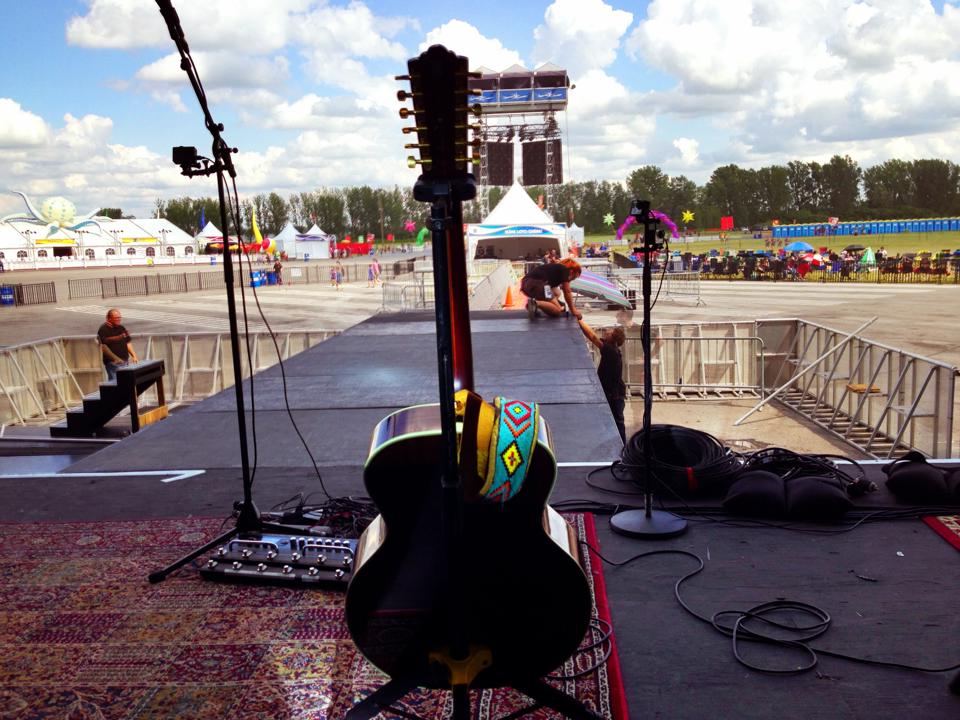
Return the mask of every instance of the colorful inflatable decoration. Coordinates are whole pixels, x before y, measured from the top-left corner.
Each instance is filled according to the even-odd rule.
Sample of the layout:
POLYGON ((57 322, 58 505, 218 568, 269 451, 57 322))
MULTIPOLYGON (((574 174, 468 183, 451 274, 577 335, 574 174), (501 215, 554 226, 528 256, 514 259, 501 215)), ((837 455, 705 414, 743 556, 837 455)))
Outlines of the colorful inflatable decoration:
POLYGON ((424 244, 426 236, 431 232, 426 228, 422 228, 417 235, 416 242, 421 245, 424 244))
POLYGON ((604 215, 603 220, 604 224, 608 226, 608 227, 613 225, 615 221, 615 217, 614 217, 613 213, 608 213, 604 215))
POLYGON ((90 225, 100 226, 98 221, 110 221, 109 217, 97 215, 98 208, 80 217, 76 217, 76 206, 65 198, 58 196, 47 198, 42 203, 38 211, 26 194, 18 191, 11 191, 22 198, 28 210, 28 214, 18 213, 2 217, 0 221, 18 220, 48 227, 48 237, 60 228, 75 231, 83 227, 90 225))
MULTIPOLYGON (((251 221, 252 231, 255 241, 248 247, 253 249, 253 251, 261 250, 272 255, 276 250, 276 244, 271 238, 264 239, 262 236, 256 221, 255 210, 251 209, 251 221)), ((244 251, 249 252, 249 250, 244 251)))
POLYGON ((694 212, 686 210, 682 212, 682 223, 686 224, 694 222, 694 212))
POLYGON ((376 236, 372 233, 368 233, 366 236, 366 242, 373 242, 376 236))
POLYGON ((389 232, 386 236, 386 241, 389 242, 393 242, 394 240, 394 234, 389 232))
MULTIPOLYGON (((651 209, 650 214, 651 216, 660 220, 661 224, 665 225, 670 230, 672 237, 679 238, 679 233, 676 224, 664 213, 651 209)), ((632 215, 627 217, 623 224, 618 229, 616 237, 618 241, 622 239, 624 234, 630 226, 636 222, 632 215)))
POLYGON ((404 224, 404 229, 406 232, 413 233, 416 229, 416 224, 411 220, 407 220, 404 224))

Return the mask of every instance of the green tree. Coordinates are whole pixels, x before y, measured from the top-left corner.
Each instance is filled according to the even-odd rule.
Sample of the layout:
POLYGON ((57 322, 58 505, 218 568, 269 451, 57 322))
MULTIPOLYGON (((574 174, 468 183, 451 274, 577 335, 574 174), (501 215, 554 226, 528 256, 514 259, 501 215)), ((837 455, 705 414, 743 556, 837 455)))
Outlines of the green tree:
POLYGON ((910 174, 914 186, 913 205, 931 211, 936 214, 947 214, 956 209, 960 195, 960 168, 950 161, 937 159, 922 159, 913 161, 910 166, 910 174))
POLYGON ((787 164, 788 176, 788 184, 791 196, 790 210, 796 214, 816 211, 819 206, 819 189, 810 163, 799 161, 792 161, 787 164))
POLYGON ((646 165, 631 172, 628 176, 626 182, 627 189, 633 199, 650 200, 652 208, 657 209, 663 208, 667 199, 669 191, 669 178, 659 167, 652 165, 646 165))
POLYGON ((897 159, 893 159, 866 169, 863 173, 863 182, 865 201, 867 207, 879 209, 891 209, 911 205, 915 192, 910 163, 897 159))
POLYGON ((791 206, 791 192, 789 180, 789 168, 782 166, 767 166, 756 171, 757 187, 760 217, 759 221, 767 225, 774 219, 779 219, 785 215, 791 206))
POLYGON ((835 155, 821 169, 822 209, 832 216, 850 217, 859 202, 860 194, 860 183, 862 172, 857 163, 848 156, 835 155))
POLYGON ((734 164, 730 164, 715 169, 704 189, 704 197, 706 204, 720 210, 722 215, 732 215, 739 226, 748 226, 758 221, 760 217, 758 185, 756 171, 744 169, 734 164))

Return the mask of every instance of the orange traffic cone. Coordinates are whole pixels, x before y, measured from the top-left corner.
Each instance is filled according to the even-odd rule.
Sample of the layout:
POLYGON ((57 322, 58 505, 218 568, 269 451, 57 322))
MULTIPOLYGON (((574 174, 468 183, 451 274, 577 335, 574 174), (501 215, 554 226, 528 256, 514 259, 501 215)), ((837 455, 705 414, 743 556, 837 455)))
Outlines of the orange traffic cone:
POLYGON ((508 286, 503 306, 505 308, 512 308, 513 302, 512 287, 508 286))

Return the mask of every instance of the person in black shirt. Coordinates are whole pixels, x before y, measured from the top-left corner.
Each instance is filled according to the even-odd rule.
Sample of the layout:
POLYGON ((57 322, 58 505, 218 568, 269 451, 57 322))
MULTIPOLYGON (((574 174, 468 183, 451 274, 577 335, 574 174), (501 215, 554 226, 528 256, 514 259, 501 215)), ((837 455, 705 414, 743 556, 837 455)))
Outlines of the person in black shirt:
POLYGON ((540 311, 554 317, 562 316, 565 311, 559 300, 557 289, 561 290, 566 300, 568 311, 579 320, 582 316, 575 306, 569 282, 581 276, 581 266, 573 259, 565 258, 557 262, 536 266, 525 275, 521 282, 521 291, 528 297, 527 310, 532 320, 540 311))
POLYGON ((621 348, 626 340, 623 328, 619 327, 606 328, 601 339, 586 322, 580 319, 579 324, 584 336, 600 350, 600 361, 597 371, 600 382, 614 418, 622 443, 626 443, 624 412, 626 396, 626 388, 623 377, 621 348))
POLYGON ((117 368, 130 361, 137 362, 138 358, 133 348, 130 335, 124 326, 120 324, 121 314, 117 308, 110 308, 107 313, 105 323, 100 326, 98 334, 103 361, 109 381, 115 380, 117 368))

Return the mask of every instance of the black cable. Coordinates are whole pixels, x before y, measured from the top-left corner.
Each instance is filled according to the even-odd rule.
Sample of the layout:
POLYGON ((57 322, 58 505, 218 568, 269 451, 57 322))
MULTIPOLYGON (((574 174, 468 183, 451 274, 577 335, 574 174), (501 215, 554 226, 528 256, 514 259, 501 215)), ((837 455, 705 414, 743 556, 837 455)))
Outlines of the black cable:
MULTIPOLYGON (((661 291, 667 271, 668 261, 665 261, 660 276, 660 278, 656 292, 650 306, 650 311, 652 311, 655 307, 661 291)), ((669 256, 665 254, 669 251, 669 243, 665 240, 664 249, 665 257, 669 256)), ((647 260, 649 260, 648 256, 647 260)))
POLYGON ((697 561, 698 567, 684 575, 674 584, 674 598, 688 614, 731 638, 733 656, 741 664, 755 671, 773 674, 797 674, 814 669, 818 663, 818 656, 823 655, 871 666, 886 667, 928 673, 944 673, 960 669, 960 663, 945 667, 930 668, 895 662, 869 659, 814 647, 806 643, 825 634, 831 622, 830 615, 820 608, 811 604, 785 599, 762 603, 747 610, 722 610, 709 617, 702 615, 690 607, 684 600, 680 591, 682 585, 705 569, 705 563, 701 557, 690 551, 672 549, 648 551, 634 555, 622 561, 613 561, 604 556, 595 548, 584 542, 603 561, 614 567, 622 567, 638 559, 658 555, 674 554, 690 557, 697 561), (801 652, 810 659, 800 667, 782 668, 760 666, 745 660, 740 651, 740 641, 761 643, 801 652), (795 624, 786 625, 769 617, 778 612, 789 612, 805 614, 813 618, 814 622, 799 627, 795 624), (788 639, 771 635, 746 627, 749 622, 770 626, 780 631, 797 633, 799 639, 788 639), (735 619, 731 625, 724 625, 720 619, 732 615, 735 619))
MULTIPOLYGON (((284 404, 287 415, 306 453, 310 459, 322 491, 329 500, 334 499, 327 490, 317 463, 292 413, 289 400, 287 380, 282 356, 275 333, 269 323, 261 305, 255 287, 253 291, 256 304, 260 317, 266 328, 273 344, 278 360, 281 375, 284 404)), ((246 332, 248 346, 248 361, 250 368, 251 394, 252 390, 254 370, 252 362, 249 358, 249 336, 246 332)), ((248 266, 252 274, 252 262, 247 254, 248 266)), ((237 197, 236 183, 234 179, 233 186, 233 195, 237 197)), ((246 330, 246 307, 244 302, 244 318, 246 330)), ((245 298, 243 286, 241 288, 241 298, 245 298)), ((256 449, 256 435, 254 434, 254 445, 256 449)), ((238 234, 238 250, 240 241, 238 234)))
MULTIPOLYGON (((651 461, 651 473, 655 473, 663 485, 668 485, 677 492, 714 492, 725 488, 742 466, 741 455, 724 446, 715 436, 701 431, 674 425, 656 424, 650 427, 651 442, 654 446, 651 461), (681 460, 683 464, 675 464, 675 460, 681 460)), ((611 471, 615 479, 630 480, 640 486, 641 470, 645 468, 643 449, 644 431, 639 431, 629 438, 621 454, 621 462, 612 466, 611 471)))

